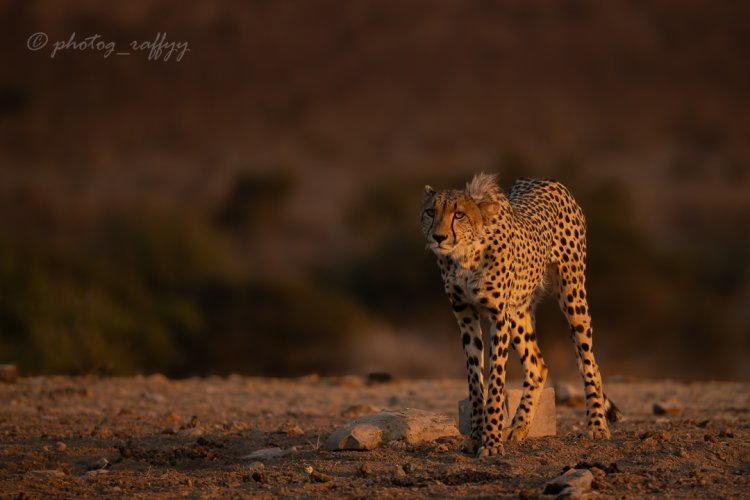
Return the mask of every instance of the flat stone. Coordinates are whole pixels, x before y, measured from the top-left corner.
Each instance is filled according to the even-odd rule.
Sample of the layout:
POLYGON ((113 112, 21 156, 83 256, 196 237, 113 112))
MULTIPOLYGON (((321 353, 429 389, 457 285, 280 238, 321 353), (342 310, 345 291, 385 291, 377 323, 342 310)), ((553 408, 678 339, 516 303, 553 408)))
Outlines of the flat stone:
POLYGON ((329 437, 324 445, 326 450, 370 450, 384 443, 397 442, 414 445, 430 442, 442 437, 458 436, 459 432, 453 420, 444 415, 417 409, 412 409, 389 410, 362 417, 333 432, 329 437))
MULTIPOLYGON (((553 388, 548 387, 543 389, 540 398, 537 411, 531 423, 528 435, 528 437, 535 437, 552 436, 556 435, 556 419, 555 392, 553 388)), ((470 435, 471 431, 471 410, 469 400, 467 397, 466 399, 459 401, 459 429, 462 434, 466 435, 470 435)), ((506 389, 506 404, 505 421, 510 422, 519 404, 522 394, 522 390, 512 389, 506 389)))
POLYGON ((365 423, 347 426, 336 431, 327 439, 325 446, 327 450, 370 450, 375 448, 382 443, 382 433, 381 429, 374 425, 365 423))
POLYGON ((248 454, 241 457, 242 460, 254 460, 256 461, 273 459, 282 457, 292 453, 294 449, 285 450, 278 447, 272 447, 270 448, 260 449, 248 454))
POLYGON ((580 500, 597 498, 599 496, 596 492, 578 487, 569 486, 561 490, 560 493, 555 496, 555 500, 580 500))
POLYGON ((578 488, 584 491, 589 490, 594 478, 593 474, 587 469, 569 469, 568 471, 548 482, 545 487, 544 494, 555 494, 562 493, 567 487, 578 488))
POLYGON ((677 415, 682 412, 682 407, 678 401, 672 398, 653 404, 653 413, 657 415, 677 415))

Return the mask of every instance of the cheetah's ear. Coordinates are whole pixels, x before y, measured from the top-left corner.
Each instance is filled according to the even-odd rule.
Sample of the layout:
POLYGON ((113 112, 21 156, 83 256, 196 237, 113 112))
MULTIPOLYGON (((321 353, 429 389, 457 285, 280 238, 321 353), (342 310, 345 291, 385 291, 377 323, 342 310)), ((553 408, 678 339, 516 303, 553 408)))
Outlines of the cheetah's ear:
POLYGON ((489 223, 493 216, 495 216, 499 213, 500 209, 500 203, 493 201, 488 201, 486 202, 481 202, 477 205, 480 211, 483 220, 485 224, 489 223))
POLYGON ((434 195, 437 192, 429 185, 425 185, 425 195, 428 196, 434 195))

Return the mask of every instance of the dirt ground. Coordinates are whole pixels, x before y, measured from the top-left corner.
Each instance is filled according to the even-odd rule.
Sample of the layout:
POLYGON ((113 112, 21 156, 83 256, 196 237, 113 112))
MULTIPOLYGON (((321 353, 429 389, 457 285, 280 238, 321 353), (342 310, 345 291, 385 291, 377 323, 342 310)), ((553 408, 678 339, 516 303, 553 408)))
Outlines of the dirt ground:
POLYGON ((569 466, 588 467, 594 474, 594 492, 602 497, 639 498, 646 496, 689 498, 746 498, 750 489, 750 384, 709 382, 691 383, 631 381, 611 378, 605 382, 608 395, 625 412, 626 420, 613 428, 613 440, 595 443, 582 437, 583 408, 558 407, 558 435, 506 445, 506 456, 478 459, 460 453, 457 439, 446 439, 420 447, 391 446, 365 452, 323 450, 321 445, 332 431, 361 413, 361 405, 383 408, 421 408, 457 416, 457 402, 466 394, 463 380, 407 380, 368 384, 362 377, 270 379, 240 377, 173 380, 158 376, 102 379, 61 377, 23 378, 14 384, 0 384, 0 498, 81 497, 255 497, 268 498, 280 496, 435 497, 553 498, 543 494, 545 484, 569 466), (675 416, 654 416, 653 403, 673 396, 683 407, 675 416), (267 447, 279 447, 290 453, 278 458, 262 460, 262 466, 242 456, 267 447))

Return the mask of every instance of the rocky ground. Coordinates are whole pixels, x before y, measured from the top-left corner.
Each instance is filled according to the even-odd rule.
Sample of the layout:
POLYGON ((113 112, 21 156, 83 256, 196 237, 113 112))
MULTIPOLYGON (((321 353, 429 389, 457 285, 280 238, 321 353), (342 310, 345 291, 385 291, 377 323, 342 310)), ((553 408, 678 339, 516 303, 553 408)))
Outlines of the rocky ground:
POLYGON ((448 437, 417 446, 394 442, 370 451, 327 451, 323 444, 332 431, 357 417, 380 408, 418 408, 457 416, 457 402, 466 394, 463 380, 373 381, 363 377, 276 379, 239 377, 175 380, 157 376, 103 379, 62 377, 22 378, 15 383, 0 383, 0 498, 126 496, 130 498, 189 497, 365 496, 370 497, 445 497, 554 498, 547 484, 569 468, 592 484, 577 491, 577 495, 635 498, 647 496, 734 498, 746 496, 750 488, 750 384, 715 382, 690 383, 607 380, 607 392, 627 416, 614 430, 612 441, 593 442, 581 437, 584 409, 574 406, 558 406, 557 436, 531 439, 519 444, 507 443, 505 456, 478 459, 459 452, 459 437, 448 437), (665 402, 659 414, 655 414, 654 403, 665 402))

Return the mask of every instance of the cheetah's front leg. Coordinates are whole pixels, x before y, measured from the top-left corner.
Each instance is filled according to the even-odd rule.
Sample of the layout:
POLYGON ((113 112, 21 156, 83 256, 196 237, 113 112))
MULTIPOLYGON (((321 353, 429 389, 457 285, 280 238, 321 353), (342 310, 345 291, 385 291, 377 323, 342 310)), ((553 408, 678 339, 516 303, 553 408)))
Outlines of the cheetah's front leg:
POLYGON ((453 310, 459 326, 466 362, 469 391, 469 400, 471 408, 471 432, 470 439, 461 444, 461 449, 467 453, 475 454, 482 442, 484 405, 484 385, 483 380, 484 358, 482 335, 479 314, 474 308, 462 303, 453 303, 453 310))
POLYGON ((505 410, 505 379, 510 329, 509 320, 505 310, 499 311, 495 308, 490 317, 494 324, 493 332, 491 336, 492 350, 488 389, 484 417, 484 433, 482 437, 482 446, 479 451, 479 456, 500 455, 504 453, 502 442, 502 433, 504 425, 505 410))

